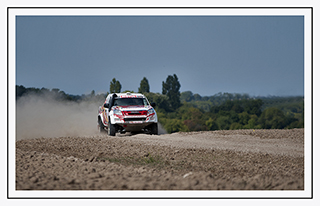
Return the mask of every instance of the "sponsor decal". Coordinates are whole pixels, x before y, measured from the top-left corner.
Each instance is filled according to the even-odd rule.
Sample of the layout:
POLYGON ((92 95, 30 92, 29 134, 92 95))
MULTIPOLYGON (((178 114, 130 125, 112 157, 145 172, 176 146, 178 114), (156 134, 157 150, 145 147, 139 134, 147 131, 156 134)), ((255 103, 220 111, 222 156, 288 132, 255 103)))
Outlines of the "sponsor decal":
POLYGON ((149 106, 140 105, 136 105, 132 106, 133 105, 128 105, 126 106, 116 106, 115 109, 127 109, 134 108, 132 109, 139 108, 148 108, 149 106))
POLYGON ((106 126, 108 123, 107 113, 105 109, 102 110, 103 117, 103 121, 106 126))
POLYGON ((134 124, 139 123, 143 123, 143 121, 129 121, 129 123, 134 124))
POLYGON ((120 98, 135 98, 140 97, 142 96, 132 95, 121 95, 120 98))
POLYGON ((114 121, 124 121, 123 116, 115 114, 113 115, 118 118, 118 120, 115 119, 117 118, 113 118, 116 120, 114 121))
POLYGON ((155 115, 155 113, 152 113, 147 116, 147 117, 151 117, 155 115))

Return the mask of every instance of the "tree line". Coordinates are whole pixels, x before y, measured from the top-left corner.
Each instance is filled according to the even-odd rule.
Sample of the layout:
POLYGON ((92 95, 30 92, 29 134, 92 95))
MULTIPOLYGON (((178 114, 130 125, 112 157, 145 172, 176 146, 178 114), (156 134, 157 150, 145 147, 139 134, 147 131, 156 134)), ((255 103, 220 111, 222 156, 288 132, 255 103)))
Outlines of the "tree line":
MULTIPOLYGON (((179 132, 199 131, 222 130, 245 129, 279 129, 300 128, 304 128, 304 101, 303 97, 258 97, 260 98, 251 97, 247 94, 218 93, 212 96, 203 96, 187 91, 180 93, 180 83, 176 74, 168 76, 166 80, 162 82, 162 94, 150 92, 150 86, 146 76, 141 80, 138 92, 144 94, 150 102, 156 103, 156 110, 158 115, 159 121, 168 133, 179 132)), ((77 102, 88 101, 97 103, 97 106, 101 104, 109 93, 120 93, 122 87, 119 81, 113 78, 110 84, 110 90, 106 93, 96 95, 94 89, 90 94, 84 95, 70 95, 58 89, 50 89, 43 88, 39 89, 35 88, 26 88, 21 85, 16 85, 16 100, 25 95, 31 93, 50 97, 60 101, 72 101, 77 102)), ((135 92, 126 90, 121 92, 135 92)))
POLYGON ((158 112, 159 120, 168 133, 183 131, 183 132, 196 131, 226 130, 245 129, 279 129, 304 128, 304 112, 293 112, 298 108, 303 107, 303 102, 300 102, 298 106, 292 105, 292 114, 287 114, 282 110, 276 107, 269 107, 263 110, 261 109, 264 102, 260 99, 246 99, 244 100, 227 100, 219 105, 213 106, 207 112, 194 106, 192 103, 184 102, 182 104, 175 112, 164 112, 161 110, 158 112))

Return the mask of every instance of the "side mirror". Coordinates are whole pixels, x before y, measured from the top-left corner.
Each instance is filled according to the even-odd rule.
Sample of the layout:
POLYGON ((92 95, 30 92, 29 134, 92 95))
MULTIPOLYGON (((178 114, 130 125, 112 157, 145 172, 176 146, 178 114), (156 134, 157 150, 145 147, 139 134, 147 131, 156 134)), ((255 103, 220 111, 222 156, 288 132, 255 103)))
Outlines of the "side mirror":
POLYGON ((104 106, 105 108, 109 108, 109 104, 107 103, 105 103, 104 106))
POLYGON ((151 105, 154 109, 156 107, 156 103, 152 102, 151 105))

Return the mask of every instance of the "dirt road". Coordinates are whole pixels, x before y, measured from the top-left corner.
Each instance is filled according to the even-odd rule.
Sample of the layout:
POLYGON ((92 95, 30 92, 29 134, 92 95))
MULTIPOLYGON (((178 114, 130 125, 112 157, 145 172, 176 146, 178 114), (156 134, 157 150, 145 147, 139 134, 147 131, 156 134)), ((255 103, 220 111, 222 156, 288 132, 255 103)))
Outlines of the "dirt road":
POLYGON ((16 190, 23 190, 304 190, 304 129, 293 129, 291 130, 244 130, 200 132, 166 134, 157 136, 139 134, 135 135, 127 134, 110 137, 98 134, 90 136, 78 136, 28 139, 16 141, 16 190))

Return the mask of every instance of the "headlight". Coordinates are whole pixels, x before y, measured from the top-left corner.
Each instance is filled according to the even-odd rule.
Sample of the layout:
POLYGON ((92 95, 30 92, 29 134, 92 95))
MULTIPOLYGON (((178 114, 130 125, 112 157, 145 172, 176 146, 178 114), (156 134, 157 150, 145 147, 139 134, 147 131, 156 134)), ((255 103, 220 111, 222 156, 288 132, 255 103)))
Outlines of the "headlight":
POLYGON ((112 112, 116 115, 122 115, 122 112, 119 110, 116 109, 112 112))
POLYGON ((150 115, 156 112, 155 111, 153 108, 149 110, 148 111, 147 115, 150 115))

